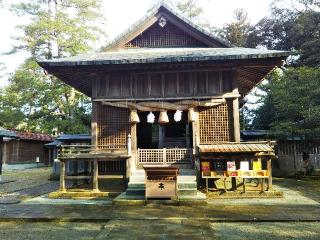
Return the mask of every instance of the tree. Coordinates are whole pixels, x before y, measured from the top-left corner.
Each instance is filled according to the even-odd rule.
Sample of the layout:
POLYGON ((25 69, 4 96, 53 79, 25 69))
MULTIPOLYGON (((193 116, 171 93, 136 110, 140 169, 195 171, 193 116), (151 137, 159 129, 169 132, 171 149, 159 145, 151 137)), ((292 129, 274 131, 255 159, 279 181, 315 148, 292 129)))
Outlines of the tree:
POLYGON ((102 33, 101 29, 97 25, 97 21, 102 19, 102 15, 99 12, 101 1, 97 0, 48 0, 44 1, 40 0, 29 0, 12 6, 12 10, 19 15, 28 15, 32 22, 18 27, 24 33, 16 38, 20 44, 15 46, 15 51, 22 50, 30 52, 31 56, 9 79, 9 85, 1 90, 0 101, 1 108, 0 113, 0 124, 6 127, 21 128, 27 130, 50 132, 57 127, 59 132, 66 132, 73 133, 88 132, 90 125, 90 121, 89 117, 90 109, 89 99, 80 93, 65 84, 58 79, 48 74, 41 68, 37 65, 35 59, 51 59, 54 57, 62 57, 75 55, 89 50, 102 33))
POLYGON ((263 100, 262 98, 263 105, 256 110, 254 122, 253 126, 257 129, 270 129, 279 135, 302 135, 308 138, 318 137, 320 133, 320 68, 300 67, 298 68, 290 68, 282 73, 277 72, 272 74, 272 78, 267 86, 268 93, 263 100))
POLYGON ((177 8, 187 16, 185 17, 187 17, 192 20, 197 20, 203 12, 203 8, 199 6, 198 0, 179 0, 177 4, 177 8))
POLYGON ((320 132, 320 69, 317 68, 302 67, 298 68, 292 68, 285 72, 280 78, 275 80, 270 96, 274 104, 276 112, 276 118, 272 125, 272 129, 280 133, 288 133, 308 136, 309 137, 314 137, 319 136, 320 132))
POLYGON ((250 26, 247 12, 243 9, 236 9, 234 12, 234 21, 231 22, 224 25, 219 35, 223 38, 227 40, 232 44, 239 47, 243 47, 246 46, 247 39, 248 33, 250 26))

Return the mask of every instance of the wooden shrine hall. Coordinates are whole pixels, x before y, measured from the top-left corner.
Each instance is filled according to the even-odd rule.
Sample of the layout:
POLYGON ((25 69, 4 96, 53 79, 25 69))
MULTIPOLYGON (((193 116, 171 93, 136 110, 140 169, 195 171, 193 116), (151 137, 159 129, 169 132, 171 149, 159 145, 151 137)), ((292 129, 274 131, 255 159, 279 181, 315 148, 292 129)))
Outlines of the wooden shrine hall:
MULTIPOLYGON (((79 148, 72 146, 64 146, 59 156, 62 162, 79 159, 93 162, 93 166, 86 177, 92 179, 94 191, 99 191, 98 179, 105 175, 104 166, 110 161, 117 162, 123 166, 122 172, 128 180, 127 195, 144 194, 146 176, 144 171, 144 167, 174 167, 178 169, 177 182, 177 198, 186 198, 196 196, 201 177, 222 179, 252 177, 268 179, 268 187, 260 190, 265 191, 272 189, 271 159, 274 155, 272 146, 267 142, 241 143, 240 138, 239 103, 272 69, 282 65, 290 52, 235 47, 206 31, 179 14, 170 6, 162 3, 153 8, 148 14, 99 52, 38 62, 44 69, 92 99, 92 145, 79 148), (260 167, 252 161, 262 162, 260 167)), ((65 191, 64 179, 72 176, 65 176, 64 167, 61 167, 61 190, 65 191)), ((115 175, 120 173, 115 170, 115 175)), ((107 172, 112 175, 112 171, 107 172)))

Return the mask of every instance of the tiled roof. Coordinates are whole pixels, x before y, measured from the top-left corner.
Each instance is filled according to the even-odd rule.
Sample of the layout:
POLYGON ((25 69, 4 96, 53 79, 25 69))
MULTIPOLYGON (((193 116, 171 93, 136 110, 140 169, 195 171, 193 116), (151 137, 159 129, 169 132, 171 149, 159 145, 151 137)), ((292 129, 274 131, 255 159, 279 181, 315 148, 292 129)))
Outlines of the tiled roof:
POLYGON ((239 152, 243 153, 254 152, 252 153, 259 152, 272 152, 274 151, 272 147, 268 144, 264 143, 256 143, 242 142, 240 143, 223 143, 219 144, 201 145, 199 147, 199 151, 203 153, 239 153, 239 152))
POLYGON ((106 52, 86 54, 65 58, 51 60, 39 62, 40 66, 61 66, 94 65, 125 64, 154 63, 187 62, 204 61, 227 60, 261 59, 262 58, 286 57, 290 55, 290 52, 286 51, 245 48, 150 48, 146 49, 142 48, 140 49, 127 49, 110 52, 106 52))
POLYGON ((14 131, 20 139, 25 140, 30 140, 39 141, 50 142, 54 140, 54 138, 50 135, 41 133, 23 132, 14 130, 14 131))

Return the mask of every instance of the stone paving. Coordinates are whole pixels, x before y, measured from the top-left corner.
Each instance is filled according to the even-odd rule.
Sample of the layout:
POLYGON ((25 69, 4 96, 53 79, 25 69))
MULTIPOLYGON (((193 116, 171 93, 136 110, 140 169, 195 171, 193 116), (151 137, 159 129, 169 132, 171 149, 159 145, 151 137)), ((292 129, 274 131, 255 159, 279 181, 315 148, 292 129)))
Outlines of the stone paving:
MULTIPOLYGON (((154 204, 150 204, 143 206, 112 206, 112 199, 92 200, 48 199, 47 194, 24 200, 18 204, 0 204, 0 239, 76 239, 220 239, 320 239, 320 181, 288 179, 274 179, 275 187, 284 192, 284 198, 268 199, 221 199, 211 200, 207 206, 178 206, 154 204)), ((49 189, 45 184, 32 187, 28 189, 17 191, 22 196, 23 191, 30 191, 28 198, 40 193, 42 189, 49 189)), ((53 189, 58 185, 52 185, 53 189)))
POLYGON ((268 222, 260 223, 232 223, 204 222, 189 220, 162 220, 158 221, 152 220, 136 220, 132 221, 114 220, 106 222, 94 223, 90 222, 76 223, 71 222, 35 223, 16 223, 10 222, 4 223, 0 223, 0 239, 7 240, 18 240, 31 239, 29 240, 74 239, 85 240, 92 239, 113 239, 117 240, 126 239, 134 240, 157 239, 177 239, 184 240, 199 239, 232 240, 247 239, 271 240, 275 239, 288 240, 297 239, 302 240, 306 239, 311 240, 318 240, 320 235, 320 223, 272 223, 268 222))

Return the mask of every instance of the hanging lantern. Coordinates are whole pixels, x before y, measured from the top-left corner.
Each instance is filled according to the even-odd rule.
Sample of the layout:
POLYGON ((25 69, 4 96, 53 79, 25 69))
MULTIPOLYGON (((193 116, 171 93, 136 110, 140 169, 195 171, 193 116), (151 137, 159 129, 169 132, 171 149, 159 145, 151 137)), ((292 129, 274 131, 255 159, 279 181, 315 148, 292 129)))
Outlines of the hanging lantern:
POLYGON ((178 110, 177 110, 174 115, 174 120, 177 122, 181 121, 182 117, 182 111, 178 110))
POLYGON ((196 114, 194 110, 194 108, 190 108, 188 112, 188 121, 191 122, 195 122, 196 120, 196 114))
POLYGON ((163 111, 161 112, 160 113, 158 123, 161 124, 165 124, 169 123, 169 118, 167 114, 167 111, 163 111))
POLYGON ((147 115, 147 122, 150 123, 154 123, 155 119, 155 115, 151 112, 147 115))
POLYGON ((138 115, 137 110, 131 110, 129 120, 129 122, 135 124, 140 122, 139 116, 138 115))

